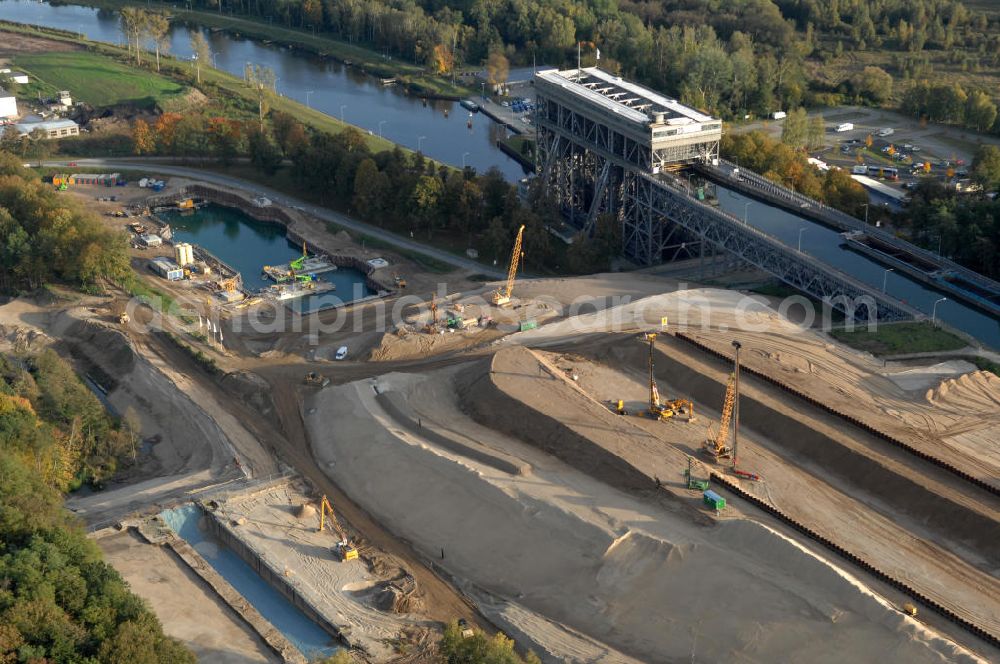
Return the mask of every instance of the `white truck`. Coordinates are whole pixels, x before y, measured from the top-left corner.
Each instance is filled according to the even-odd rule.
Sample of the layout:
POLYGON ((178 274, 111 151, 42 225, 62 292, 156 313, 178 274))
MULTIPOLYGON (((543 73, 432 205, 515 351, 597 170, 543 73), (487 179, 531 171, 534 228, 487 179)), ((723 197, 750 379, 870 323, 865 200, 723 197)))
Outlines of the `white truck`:
POLYGON ((854 129, 853 123, 842 123, 837 126, 836 131, 839 132, 845 132, 850 131, 854 129))

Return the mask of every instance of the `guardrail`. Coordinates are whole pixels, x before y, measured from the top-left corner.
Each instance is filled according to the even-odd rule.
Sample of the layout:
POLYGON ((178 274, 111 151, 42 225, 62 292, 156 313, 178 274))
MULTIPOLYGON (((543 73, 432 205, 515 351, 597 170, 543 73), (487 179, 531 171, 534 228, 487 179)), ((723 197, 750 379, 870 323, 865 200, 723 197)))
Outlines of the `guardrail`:
POLYGON ((994 646, 1000 647, 1000 637, 991 633, 889 574, 789 516, 777 508, 744 490, 731 479, 713 470, 710 475, 712 480, 788 525, 804 535, 886 583, 909 596, 950 621, 963 628, 994 646))
MULTIPOLYGON (((788 385, 765 373, 742 365, 739 371, 748 373, 785 391, 830 414, 842 419, 876 437, 910 454, 930 463, 995 496, 1000 496, 1000 487, 999 487, 958 468, 951 464, 892 436, 866 423, 851 415, 842 412, 823 402, 788 385)), ((692 345, 703 351, 731 363, 734 358, 706 345, 682 332, 676 332, 675 337, 692 345)))

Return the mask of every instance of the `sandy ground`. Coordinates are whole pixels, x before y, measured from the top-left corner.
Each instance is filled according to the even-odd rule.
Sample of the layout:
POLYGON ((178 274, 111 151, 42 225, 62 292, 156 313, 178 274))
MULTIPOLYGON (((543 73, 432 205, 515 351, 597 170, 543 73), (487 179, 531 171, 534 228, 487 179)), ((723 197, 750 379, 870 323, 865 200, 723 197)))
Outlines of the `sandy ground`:
POLYGON ((168 550, 142 541, 140 537, 130 531, 123 531, 97 539, 107 561, 123 576, 132 590, 150 605, 163 625, 167 634, 180 640, 193 651, 200 661, 224 664, 236 664, 246 662, 270 663, 280 661, 237 614, 221 601, 215 593, 168 550))
POLYGON ((388 586, 395 581, 400 588, 411 587, 412 578, 396 568, 374 570, 363 553, 359 560, 339 562, 330 550, 339 539, 327 519, 327 530, 319 533, 319 517, 316 500, 290 482, 280 486, 242 496, 237 494, 222 502, 217 512, 224 527, 254 551, 261 560, 279 575, 283 575, 294 588, 337 627, 348 631, 352 645, 370 654, 377 661, 384 661, 392 657, 391 641, 403 638, 403 630, 416 628, 417 620, 414 615, 393 613, 394 595, 388 586))
MULTIPOLYGON (((698 499, 645 499, 619 491, 520 442, 469 420, 459 410, 455 384, 467 385, 477 368, 467 366, 422 376, 394 374, 322 390, 306 406, 317 410, 307 419, 316 455, 332 477, 387 525, 449 571, 499 600, 514 601, 521 611, 545 615, 549 620, 513 620, 517 608, 499 611, 480 603, 493 619, 528 638, 553 661, 621 661, 626 657, 653 660, 834 661, 852 657, 865 660, 887 652, 904 661, 973 661, 972 656, 903 615, 865 589, 852 575, 813 555, 762 522, 738 517, 732 510, 719 522, 702 515, 698 499), (494 451, 519 458, 528 468, 514 474, 448 449, 421 434, 426 422, 443 431, 459 431, 494 451), (397 414, 404 408, 417 418, 418 426, 397 414), (566 646, 567 627, 582 635, 566 646), (567 626, 554 631, 552 620, 567 626), (395 394, 392 409, 384 405, 395 394)), ((530 436, 540 422, 517 421, 514 425, 530 436)))

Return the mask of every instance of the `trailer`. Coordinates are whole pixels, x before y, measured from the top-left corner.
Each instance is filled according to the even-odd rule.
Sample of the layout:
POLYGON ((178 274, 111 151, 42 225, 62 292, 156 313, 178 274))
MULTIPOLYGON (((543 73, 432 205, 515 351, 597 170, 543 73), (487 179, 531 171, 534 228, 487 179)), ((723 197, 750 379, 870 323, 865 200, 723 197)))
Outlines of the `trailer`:
POLYGON ((703 503, 708 506, 717 511, 720 511, 726 507, 726 499, 710 489, 703 492, 703 503))

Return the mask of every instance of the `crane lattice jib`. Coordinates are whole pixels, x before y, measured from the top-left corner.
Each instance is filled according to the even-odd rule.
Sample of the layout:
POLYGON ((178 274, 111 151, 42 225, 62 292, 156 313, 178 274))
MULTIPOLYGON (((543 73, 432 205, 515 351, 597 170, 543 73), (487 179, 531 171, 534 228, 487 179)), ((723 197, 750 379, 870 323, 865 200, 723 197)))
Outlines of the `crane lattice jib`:
POLYGON ((654 348, 654 342, 656 337, 656 333, 648 333, 647 338, 649 345, 649 357, 648 364, 649 372, 650 408, 656 410, 660 405, 660 399, 654 375, 654 358, 653 354, 654 348))
POLYGON ((722 449, 728 439, 731 418, 735 401, 735 373, 731 373, 726 388, 725 398, 720 420, 720 427, 715 442, 716 449, 722 449))
POLYGON ((508 298, 511 296, 521 253, 522 239, 523 233, 525 226, 521 225, 518 231, 515 241, 512 255, 509 267, 507 279, 504 294, 508 298))

